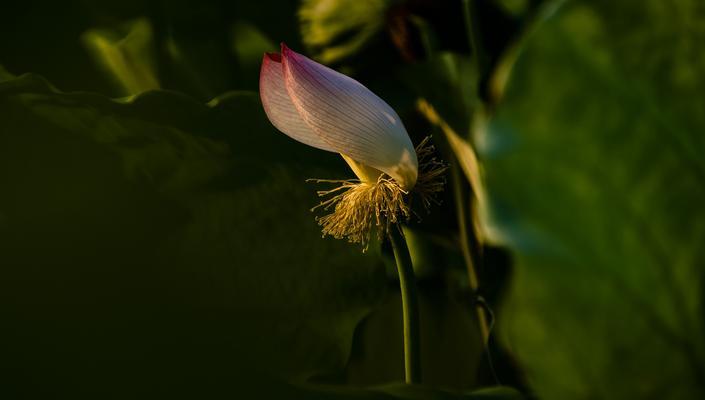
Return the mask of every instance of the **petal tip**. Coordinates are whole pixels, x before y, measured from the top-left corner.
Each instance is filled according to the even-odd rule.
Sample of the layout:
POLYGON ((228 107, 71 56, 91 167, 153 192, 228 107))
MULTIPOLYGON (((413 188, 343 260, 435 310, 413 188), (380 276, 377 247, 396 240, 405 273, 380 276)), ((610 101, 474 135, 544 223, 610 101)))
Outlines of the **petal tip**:
POLYGON ((301 55, 300 54, 291 49, 283 42, 282 41, 280 45, 281 47, 281 54, 282 62, 285 63, 290 59, 292 58, 297 59, 297 57, 301 55))
POLYGON ((277 53, 267 52, 265 52, 263 56, 263 63, 266 62, 270 61, 277 62, 281 62, 281 54, 277 53))

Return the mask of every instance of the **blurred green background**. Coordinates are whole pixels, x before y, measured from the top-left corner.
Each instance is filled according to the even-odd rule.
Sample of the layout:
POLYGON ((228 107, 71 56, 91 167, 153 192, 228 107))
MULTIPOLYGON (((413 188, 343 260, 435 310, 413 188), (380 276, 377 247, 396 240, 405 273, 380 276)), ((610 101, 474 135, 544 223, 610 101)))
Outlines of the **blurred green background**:
POLYGON ((26 1, 3 5, 0 22, 0 398, 529 399, 693 399, 705 395, 705 279, 705 3, 699 0, 647 1, 431 0, 87 1, 26 1), (310 210, 319 201, 311 178, 351 178, 340 156, 306 147, 275 130, 264 115, 257 91, 261 56, 281 43, 356 78, 398 110, 415 144, 430 134, 450 168, 441 204, 405 226, 421 293, 423 386, 403 386, 401 304, 391 251, 386 243, 374 243, 366 254, 357 246, 322 236, 310 210), (478 304, 492 311, 492 339, 484 350, 475 315, 478 304), (436 122, 416 106, 423 97, 448 125, 436 122), (479 291, 470 286, 468 269, 479 274, 479 291))

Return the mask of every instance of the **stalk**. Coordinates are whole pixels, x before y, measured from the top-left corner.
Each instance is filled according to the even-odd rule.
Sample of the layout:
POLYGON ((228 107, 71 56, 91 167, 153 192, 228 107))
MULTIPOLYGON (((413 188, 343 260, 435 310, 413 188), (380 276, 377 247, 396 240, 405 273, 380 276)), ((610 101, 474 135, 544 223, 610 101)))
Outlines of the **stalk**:
POLYGON ((463 15, 466 31, 468 41, 470 45, 473 58, 478 73, 482 80, 488 71, 488 58, 484 48, 482 45, 482 38, 477 11, 477 0, 463 0, 463 15))
MULTIPOLYGON (((458 220, 460 241, 460 245, 464 261, 466 266, 470 288, 473 293, 477 293, 479 288, 479 281, 475 265, 479 257, 473 257, 473 252, 471 249, 471 241, 465 207, 470 204, 464 194, 464 184, 459 167, 453 166, 452 171, 456 208, 456 212, 458 220)), ((486 311, 482 304, 476 303, 474 306, 484 348, 488 347, 490 331, 486 311)))
POLYGON ((420 344, 420 325, 418 297, 415 277, 410 255, 406 241, 401 231, 401 227, 398 225, 393 227, 389 231, 389 236, 395 257, 399 278, 401 292, 403 315, 404 350, 405 368, 405 380, 407 384, 421 384, 420 344))

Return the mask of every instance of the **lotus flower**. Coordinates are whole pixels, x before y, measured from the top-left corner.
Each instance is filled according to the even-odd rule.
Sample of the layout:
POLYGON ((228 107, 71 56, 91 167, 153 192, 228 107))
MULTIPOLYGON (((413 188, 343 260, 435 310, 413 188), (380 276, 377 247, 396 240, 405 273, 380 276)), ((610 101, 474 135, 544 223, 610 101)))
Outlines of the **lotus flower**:
POLYGON ((433 158, 424 162, 423 158, 432 153, 432 146, 415 149, 399 116, 389 105, 357 81, 291 50, 282 42, 281 54, 269 53, 264 54, 260 75, 260 95, 265 112, 275 127, 297 141, 327 151, 340 153, 358 177, 359 181, 337 181, 342 187, 318 193, 323 196, 334 193, 338 194, 320 205, 327 209, 335 204, 335 212, 318 219, 324 233, 366 244, 373 226, 381 227, 380 233, 387 231, 389 225, 412 215, 405 197, 413 191, 420 193, 426 205, 428 196, 442 190, 443 183, 438 180, 446 168, 433 158), (419 157, 423 163, 419 174, 419 157))
POLYGON ((415 150, 405 128, 396 112, 385 102, 357 81, 291 50, 283 43, 280 54, 267 53, 264 57, 260 77, 260 93, 265 112, 275 127, 295 140, 320 149, 339 153, 358 164, 351 167, 362 181, 376 180, 381 171, 392 177, 406 190, 411 190, 416 183, 418 172, 418 163, 415 150), (378 171, 371 171, 369 167, 378 171))

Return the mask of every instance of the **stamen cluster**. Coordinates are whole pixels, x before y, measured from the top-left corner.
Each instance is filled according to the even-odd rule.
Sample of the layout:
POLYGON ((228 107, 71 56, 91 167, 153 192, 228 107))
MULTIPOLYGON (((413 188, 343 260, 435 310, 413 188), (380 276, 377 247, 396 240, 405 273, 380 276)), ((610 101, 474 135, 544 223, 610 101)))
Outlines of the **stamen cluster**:
POLYGON ((383 174, 373 183, 356 180, 332 180, 314 179, 318 183, 332 183, 340 185, 330 190, 321 190, 316 193, 321 197, 331 196, 312 209, 333 210, 329 214, 315 218, 322 228, 323 236, 330 235, 337 239, 345 239, 353 243, 360 243, 365 251, 368 247, 374 231, 381 240, 395 224, 409 220, 413 214, 420 217, 411 207, 412 199, 418 197, 423 207, 427 211, 433 203, 439 204, 437 196, 443 189, 445 184, 444 174, 448 166, 435 156, 435 149, 426 137, 415 149, 419 160, 419 176, 416 184, 411 191, 406 191, 390 176, 383 174))

